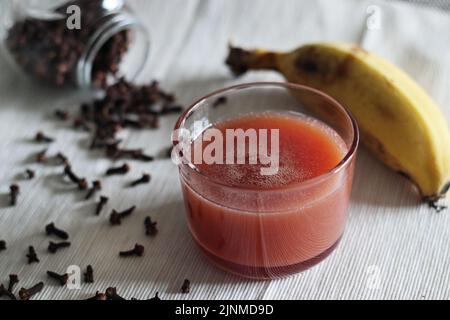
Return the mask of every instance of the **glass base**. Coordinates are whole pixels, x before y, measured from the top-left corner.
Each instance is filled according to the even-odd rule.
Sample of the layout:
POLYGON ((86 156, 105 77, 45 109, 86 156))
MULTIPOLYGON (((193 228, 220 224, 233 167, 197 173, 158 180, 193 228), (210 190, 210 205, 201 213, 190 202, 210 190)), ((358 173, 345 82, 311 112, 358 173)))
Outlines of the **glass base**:
POLYGON ((340 237, 333 245, 320 254, 308 260, 296 264, 278 267, 257 267, 237 264, 220 258, 206 250, 202 245, 195 241, 202 251, 211 262, 219 268, 227 272, 246 278, 261 280, 267 280, 285 277, 299 273, 312 267, 321 262, 331 254, 338 245, 341 239, 340 237))

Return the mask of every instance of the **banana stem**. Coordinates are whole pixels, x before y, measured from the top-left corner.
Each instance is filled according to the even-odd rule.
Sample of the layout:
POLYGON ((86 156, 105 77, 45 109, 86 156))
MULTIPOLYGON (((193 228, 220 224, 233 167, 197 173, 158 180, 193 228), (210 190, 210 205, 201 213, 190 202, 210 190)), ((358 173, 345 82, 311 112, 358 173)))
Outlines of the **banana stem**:
POLYGON ((267 70, 278 70, 277 63, 277 53, 260 50, 246 50, 238 47, 234 47, 230 46, 229 54, 227 58, 226 63, 232 71, 236 76, 242 75, 251 69, 256 70, 266 69, 267 70))

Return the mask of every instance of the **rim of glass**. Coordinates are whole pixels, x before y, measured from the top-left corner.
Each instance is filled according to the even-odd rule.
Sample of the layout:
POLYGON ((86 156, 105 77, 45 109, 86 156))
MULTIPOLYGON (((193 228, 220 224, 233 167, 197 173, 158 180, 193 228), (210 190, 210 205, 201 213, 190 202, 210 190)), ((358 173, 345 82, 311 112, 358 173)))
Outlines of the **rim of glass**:
MULTIPOLYGON (((349 165, 349 164, 355 156, 359 143, 359 129, 356 121, 351 112, 336 100, 329 95, 321 91, 308 86, 286 82, 251 82, 228 87, 212 92, 198 100, 185 110, 176 122, 174 130, 180 129, 190 115, 205 102, 210 99, 232 91, 241 90, 253 87, 276 87, 297 90, 302 90, 319 96, 341 110, 350 121, 353 133, 353 137, 352 142, 347 152, 341 161, 335 166, 326 172, 318 176, 296 183, 269 189, 262 189, 246 186, 227 184, 212 178, 202 172, 192 163, 181 163, 179 167, 184 167, 212 183, 222 187, 248 191, 267 192, 272 192, 278 190, 294 189, 309 186, 320 182, 338 173, 349 165)), ((173 142, 174 147, 177 144, 173 142)))

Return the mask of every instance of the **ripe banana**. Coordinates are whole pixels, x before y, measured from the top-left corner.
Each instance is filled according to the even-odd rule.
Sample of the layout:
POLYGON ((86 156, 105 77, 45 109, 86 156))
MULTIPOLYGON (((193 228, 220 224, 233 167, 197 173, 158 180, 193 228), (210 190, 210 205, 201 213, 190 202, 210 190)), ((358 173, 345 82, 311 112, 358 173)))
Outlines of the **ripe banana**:
POLYGON ((246 50, 231 47, 227 63, 234 73, 238 75, 252 69, 266 69, 280 71, 288 81, 313 87, 330 95, 347 107, 354 116, 359 126, 363 142, 376 156, 391 168, 409 177, 416 185, 425 201, 435 201, 444 196, 450 187, 450 133, 446 119, 437 106, 422 88, 401 70, 387 61, 354 45, 335 43, 320 43, 303 46, 294 51, 286 53, 271 52, 263 50, 246 50))

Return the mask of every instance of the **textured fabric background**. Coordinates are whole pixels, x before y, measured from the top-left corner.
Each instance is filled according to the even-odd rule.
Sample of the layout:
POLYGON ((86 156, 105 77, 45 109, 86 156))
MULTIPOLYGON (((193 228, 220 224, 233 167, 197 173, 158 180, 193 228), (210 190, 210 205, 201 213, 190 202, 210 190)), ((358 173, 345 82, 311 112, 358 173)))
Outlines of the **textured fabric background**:
MULTIPOLYGON (((0 253, 0 282, 6 283, 9 273, 18 273, 21 280, 20 286, 27 287, 44 279, 48 284, 39 299, 84 299, 109 286, 116 286, 123 297, 149 298, 158 291, 163 299, 421 299, 450 298, 450 216, 448 211, 438 214, 418 202, 417 195, 406 180, 388 170, 362 149, 359 156, 347 230, 341 244, 331 257, 311 270, 285 279, 263 282, 244 280, 222 272, 209 264, 194 245, 186 226, 176 167, 169 160, 159 160, 151 164, 133 164, 133 171, 127 179, 139 177, 144 170, 153 174, 152 185, 130 190, 125 188, 123 177, 104 180, 104 194, 112 197, 102 217, 93 217, 94 203, 81 201, 82 196, 61 183, 61 168, 33 164, 33 155, 43 148, 29 141, 39 129, 59 138, 48 152, 62 151, 68 154, 76 170, 87 176, 101 176, 111 162, 86 151, 89 141, 85 134, 75 132, 65 124, 52 120, 52 113, 57 108, 78 109, 79 97, 71 92, 58 92, 23 79, 14 73, 4 62, 0 63, 0 238, 8 241, 8 251, 0 253), (81 290, 67 290, 47 281, 45 270, 64 272, 69 265, 78 265, 84 270, 89 263, 95 268, 96 284, 82 286, 81 290), (47 239, 42 228, 50 221, 69 231, 73 246, 53 256, 46 253, 47 239), (18 207, 8 208, 8 188, 28 166, 37 170, 37 180, 19 181, 22 189, 18 207), (107 212, 113 208, 124 209, 134 204, 138 206, 138 213, 117 229, 109 226, 107 212), (132 247, 136 242, 146 244, 146 256, 140 259, 118 259, 118 251, 132 247), (142 221, 148 213, 158 221, 160 233, 153 240, 144 236, 142 221), (28 245, 35 245, 41 260, 40 264, 27 266, 25 256, 28 245), (184 278, 192 280, 192 293, 184 296, 178 293, 184 278)), ((292 49, 303 43, 324 40, 358 42, 398 64, 422 84, 442 107, 448 120, 450 116, 450 16, 438 10, 409 6, 403 3, 349 0, 342 1, 258 0, 247 1, 135 0, 130 1, 151 32, 152 44, 151 60, 139 80, 145 82, 155 78, 161 80, 163 86, 176 92, 182 103, 187 104, 215 89, 241 82, 261 80, 281 80, 281 76, 268 72, 251 73, 240 79, 233 79, 223 63, 229 41, 242 46, 259 46, 283 50, 292 49), (377 4, 381 13, 381 30, 365 31, 368 5, 377 4)), ((149 153, 156 154, 169 145, 169 135, 176 119, 172 117, 165 120, 158 131, 122 133, 128 147, 144 146, 149 153)))

